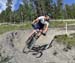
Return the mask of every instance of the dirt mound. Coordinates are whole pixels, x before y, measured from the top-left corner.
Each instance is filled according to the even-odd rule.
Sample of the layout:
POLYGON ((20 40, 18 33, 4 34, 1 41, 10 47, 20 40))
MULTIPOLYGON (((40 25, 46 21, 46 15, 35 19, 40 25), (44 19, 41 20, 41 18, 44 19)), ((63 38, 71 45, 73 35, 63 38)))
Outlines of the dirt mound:
MULTIPOLYGON (((13 63, 75 63, 75 48, 73 47, 70 49, 65 49, 65 45, 64 44, 60 44, 58 43, 54 40, 52 44, 52 47, 48 49, 42 50, 42 56, 39 58, 35 58, 40 54, 36 55, 34 53, 36 52, 31 52, 28 54, 23 53, 22 51, 25 45, 25 42, 29 35, 29 33, 33 30, 16 30, 18 31, 13 31, 5 33, 4 34, 0 36, 0 62, 13 63)), ((56 32, 61 33, 60 31, 58 32, 58 30, 50 30, 47 34, 47 36, 46 37, 42 36, 37 40, 36 45, 40 45, 40 47, 44 47, 42 46, 48 44, 52 41, 50 40, 53 39, 55 31, 56 32)))

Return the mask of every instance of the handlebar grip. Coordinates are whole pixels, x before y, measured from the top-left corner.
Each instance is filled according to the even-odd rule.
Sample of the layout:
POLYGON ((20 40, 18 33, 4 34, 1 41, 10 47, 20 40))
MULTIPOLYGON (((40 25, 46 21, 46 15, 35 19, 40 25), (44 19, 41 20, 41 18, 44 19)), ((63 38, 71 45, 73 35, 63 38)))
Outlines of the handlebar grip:
POLYGON ((45 35, 47 34, 42 32, 42 35, 47 36, 45 35))

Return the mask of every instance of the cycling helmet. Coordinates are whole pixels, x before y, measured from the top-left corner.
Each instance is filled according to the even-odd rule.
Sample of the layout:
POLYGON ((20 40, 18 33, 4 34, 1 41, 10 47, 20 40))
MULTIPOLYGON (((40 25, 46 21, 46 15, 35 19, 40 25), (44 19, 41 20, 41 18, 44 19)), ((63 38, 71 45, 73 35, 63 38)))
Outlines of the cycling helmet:
POLYGON ((53 18, 52 14, 48 13, 48 16, 51 18, 53 18))

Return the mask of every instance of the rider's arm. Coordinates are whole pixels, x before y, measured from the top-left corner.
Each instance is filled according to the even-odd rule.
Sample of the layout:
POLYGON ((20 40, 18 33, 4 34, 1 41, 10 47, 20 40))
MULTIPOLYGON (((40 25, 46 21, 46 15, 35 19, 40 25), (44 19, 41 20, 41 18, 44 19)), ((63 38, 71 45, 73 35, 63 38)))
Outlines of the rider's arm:
POLYGON ((39 21, 38 17, 37 19, 33 20, 32 24, 34 24, 38 22, 39 21))
POLYGON ((43 32, 46 33, 48 30, 49 23, 45 22, 45 28, 43 32))
POLYGON ((41 22, 44 22, 44 18, 46 17, 43 16, 41 16, 39 17, 32 22, 32 24, 40 22, 38 21, 41 20, 41 22))

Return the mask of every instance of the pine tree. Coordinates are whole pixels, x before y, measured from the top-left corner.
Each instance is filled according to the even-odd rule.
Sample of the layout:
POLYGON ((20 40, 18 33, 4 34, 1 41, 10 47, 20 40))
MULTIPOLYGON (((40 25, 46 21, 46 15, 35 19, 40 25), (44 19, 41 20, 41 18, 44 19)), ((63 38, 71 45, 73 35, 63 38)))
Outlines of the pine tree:
POLYGON ((60 19, 63 18, 63 10, 62 12, 63 8, 63 2, 62 4, 63 0, 57 0, 57 13, 58 17, 56 18, 60 19))

